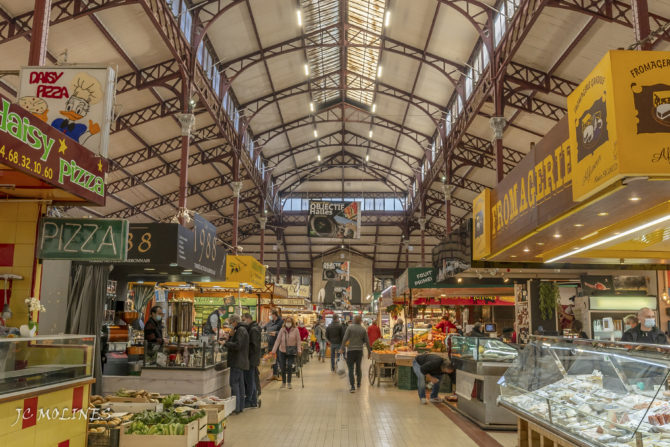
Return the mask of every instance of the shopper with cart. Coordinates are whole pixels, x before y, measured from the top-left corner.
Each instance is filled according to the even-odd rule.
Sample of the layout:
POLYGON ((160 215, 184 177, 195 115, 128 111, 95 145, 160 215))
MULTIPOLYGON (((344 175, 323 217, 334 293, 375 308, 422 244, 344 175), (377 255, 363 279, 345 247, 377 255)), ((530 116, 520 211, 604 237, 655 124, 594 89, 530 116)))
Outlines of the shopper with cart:
POLYGON ((272 353, 277 355, 281 371, 282 383, 281 388, 286 388, 291 389, 292 370, 297 357, 301 355, 302 347, 298 328, 296 328, 292 317, 288 316, 285 320, 284 325, 278 334, 272 350, 272 353))

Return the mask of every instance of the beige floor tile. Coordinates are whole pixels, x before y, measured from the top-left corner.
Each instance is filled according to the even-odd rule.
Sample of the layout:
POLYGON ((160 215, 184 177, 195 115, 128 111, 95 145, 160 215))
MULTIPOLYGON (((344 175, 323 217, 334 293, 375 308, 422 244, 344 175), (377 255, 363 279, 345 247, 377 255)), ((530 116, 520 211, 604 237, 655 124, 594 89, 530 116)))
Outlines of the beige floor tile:
MULTIPOLYGON (((388 384, 370 387, 365 373, 362 388, 352 395, 348 390, 348 380, 330 372, 330 364, 312 361, 304 367, 304 389, 299 378, 293 378, 293 390, 280 389, 277 381, 263 388, 261 409, 245 411, 242 415, 229 417, 225 437, 225 447, 267 446, 278 447, 415 447, 439 445, 454 445, 460 447, 473 447, 478 445, 462 431, 433 405, 420 405, 415 391, 402 391, 388 384)), ((506 447, 515 446, 514 434, 502 433, 493 436, 506 447)), ((366 374, 369 364, 364 360, 363 370, 366 374)))

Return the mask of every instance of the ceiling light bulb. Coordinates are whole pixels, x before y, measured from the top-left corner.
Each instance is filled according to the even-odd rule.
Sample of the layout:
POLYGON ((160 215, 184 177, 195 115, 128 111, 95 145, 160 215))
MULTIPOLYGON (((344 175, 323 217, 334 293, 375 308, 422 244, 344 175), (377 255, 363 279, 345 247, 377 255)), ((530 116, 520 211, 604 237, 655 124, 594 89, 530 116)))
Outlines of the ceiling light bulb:
POLYGON ((375 102, 372 106, 372 113, 375 113, 376 111, 376 104, 375 102))
POLYGON ((630 197, 629 200, 632 201, 639 201, 640 199, 639 197, 633 196, 635 197, 630 197))
POLYGON ((367 163, 369 160, 369 154, 366 154, 366 158, 365 159, 367 163))
POLYGON ((304 71, 306 76, 310 75, 309 74, 309 66, 308 64, 304 64, 304 71))
POLYGON ((574 224, 574 227, 583 227, 584 225, 580 223, 576 223, 578 224, 574 224))
POLYGON ((504 276, 503 282, 506 283, 509 281, 509 278, 505 277, 504 276))
POLYGON ((391 14, 390 11, 386 11, 385 16, 384 26, 387 27, 390 25, 390 18, 391 14))
POLYGON ((373 130, 369 130, 369 138, 372 138, 373 134, 373 130))
POLYGON ((312 102, 310 102, 309 107, 311 112, 314 112, 314 103, 312 102))
POLYGON ((313 133, 315 138, 319 137, 318 136, 318 132, 317 129, 314 129, 313 133))
POLYGON ((557 233, 552 236, 555 238, 561 238, 561 234, 557 233))
POLYGON ((462 283, 462 278, 458 278, 457 281, 458 283, 462 283))
POLYGON ((608 216, 608 212, 601 212, 597 214, 597 215, 601 217, 608 216))
POLYGON ((319 153, 317 156, 317 159, 320 163, 321 159, 321 155, 319 153))
POLYGON ((523 251, 527 253, 531 251, 530 250, 529 248, 524 248, 523 251))
POLYGON ((377 72, 377 76, 378 78, 381 77, 382 73, 382 66, 380 65, 379 64, 377 72))
POLYGON ((301 11, 299 8, 296 12, 297 16, 297 21, 299 26, 302 26, 302 18, 301 11))

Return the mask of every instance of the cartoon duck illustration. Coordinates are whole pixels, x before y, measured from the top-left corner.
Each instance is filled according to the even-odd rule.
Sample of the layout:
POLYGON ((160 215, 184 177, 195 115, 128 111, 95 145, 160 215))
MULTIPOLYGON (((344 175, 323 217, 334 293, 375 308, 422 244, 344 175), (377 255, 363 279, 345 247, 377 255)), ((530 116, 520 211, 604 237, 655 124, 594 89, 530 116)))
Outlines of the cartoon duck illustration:
POLYGON ((61 131, 77 142, 84 143, 92 136, 100 132, 100 125, 89 119, 88 126, 77 121, 81 120, 90 112, 90 106, 99 102, 102 97, 102 89, 100 83, 94 78, 86 73, 80 73, 73 78, 71 85, 72 93, 65 103, 65 109, 59 112, 66 118, 57 118, 50 124, 55 128, 61 131))

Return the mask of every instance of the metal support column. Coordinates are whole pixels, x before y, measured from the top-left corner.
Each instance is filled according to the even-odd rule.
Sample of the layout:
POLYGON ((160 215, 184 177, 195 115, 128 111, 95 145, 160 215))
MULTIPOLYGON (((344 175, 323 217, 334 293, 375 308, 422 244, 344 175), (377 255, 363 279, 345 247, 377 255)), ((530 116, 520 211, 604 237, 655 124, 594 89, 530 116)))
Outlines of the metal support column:
POLYGON ((265 232, 267 220, 267 217, 263 216, 262 215, 259 219, 260 227, 260 253, 259 260, 261 264, 264 264, 264 256, 265 236, 265 232))
POLYGON ((452 232, 451 213, 451 204, 452 194, 455 188, 454 185, 444 183, 442 185, 445 203, 446 213, 446 229, 448 234, 452 232))
POLYGON ((190 110, 190 98, 189 91, 190 89, 188 81, 184 80, 183 85, 184 94, 182 100, 184 112, 175 115, 181 125, 181 149, 180 172, 179 195, 179 206, 178 217, 181 224, 184 224, 184 220, 188 220, 187 213, 188 174, 189 149, 191 132, 195 125, 195 115, 190 110))
MULTIPOLYGON (((648 0, 631 0, 632 12, 632 19, 636 42, 644 41, 650 34, 650 26, 648 6, 648 0)), ((639 48, 641 50, 652 50, 652 44, 651 40, 642 42, 639 48)))
POLYGON ((47 52, 48 33, 50 20, 51 4, 51 0, 35 0, 33 21, 31 34, 28 65, 33 66, 44 66, 47 52))
POLYGON ((279 283, 280 271, 280 264, 281 260, 280 255, 281 248, 280 243, 280 231, 276 229, 276 234, 277 238, 276 247, 277 260, 276 271, 276 283, 279 283))
POLYGON ((493 131, 493 143, 496 160, 496 170, 498 183, 503 179, 504 175, 503 134, 507 123, 503 114, 504 110, 502 93, 503 91, 503 87, 502 82, 496 82, 494 90, 494 98, 495 116, 490 117, 490 125, 493 131))
POLYGON ((234 165, 234 181, 229 184, 232 189, 234 201, 233 202, 233 213, 232 220, 233 218, 232 238, 233 254, 238 255, 238 244, 239 212, 239 199, 242 186, 242 182, 239 179, 239 158, 235 156, 234 165))
POLYGON ((421 267, 425 267, 425 234, 426 220, 425 216, 423 216, 417 220, 420 226, 421 236, 421 267))

